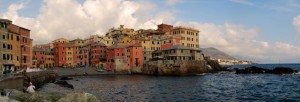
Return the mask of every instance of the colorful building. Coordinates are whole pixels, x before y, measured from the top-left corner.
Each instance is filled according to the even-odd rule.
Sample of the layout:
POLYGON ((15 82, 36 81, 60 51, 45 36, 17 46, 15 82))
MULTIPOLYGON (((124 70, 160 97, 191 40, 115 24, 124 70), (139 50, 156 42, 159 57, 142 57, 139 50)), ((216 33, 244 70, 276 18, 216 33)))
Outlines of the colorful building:
POLYGON ((175 27, 173 28, 171 33, 175 36, 180 36, 181 41, 180 41, 182 46, 184 46, 197 49, 201 48, 199 46, 199 30, 191 28, 185 27, 175 27))
POLYGON ((32 51, 31 53, 32 47, 32 39, 30 39, 30 30, 27 29, 16 25, 12 24, 12 21, 5 19, 0 19, 1 31, 0 29, 1 39, 0 46, 1 44, 0 51, 1 56, 0 59, 0 66, 2 70, 9 69, 13 70, 14 71, 19 71, 23 69, 26 70, 26 68, 30 68, 31 66, 31 57, 32 51))
POLYGON ((126 56, 125 55, 125 50, 126 46, 123 46, 113 45, 107 49, 107 55, 106 60, 107 58, 106 65, 106 70, 108 70, 112 71, 112 70, 117 68, 119 67, 126 66, 126 64, 124 64, 126 56))
POLYGON ((99 66, 103 67, 105 66, 106 58, 106 45, 100 42, 98 42, 100 43, 96 42, 91 44, 90 53, 90 59, 91 65, 97 67, 101 67, 99 66))
POLYGON ((140 43, 136 43, 136 44, 131 45, 126 48, 127 51, 126 56, 128 66, 132 72, 133 71, 138 72, 142 68, 144 59, 143 56, 143 49, 140 43))

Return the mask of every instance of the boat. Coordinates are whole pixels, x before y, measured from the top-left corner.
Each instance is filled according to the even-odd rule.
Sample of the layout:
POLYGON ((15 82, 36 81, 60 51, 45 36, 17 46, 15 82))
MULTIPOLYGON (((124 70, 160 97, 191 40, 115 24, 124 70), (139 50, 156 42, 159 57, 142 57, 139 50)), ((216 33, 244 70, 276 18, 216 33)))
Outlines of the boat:
POLYGON ((103 68, 99 67, 101 68, 96 68, 96 71, 100 72, 104 72, 105 71, 104 68, 103 68))

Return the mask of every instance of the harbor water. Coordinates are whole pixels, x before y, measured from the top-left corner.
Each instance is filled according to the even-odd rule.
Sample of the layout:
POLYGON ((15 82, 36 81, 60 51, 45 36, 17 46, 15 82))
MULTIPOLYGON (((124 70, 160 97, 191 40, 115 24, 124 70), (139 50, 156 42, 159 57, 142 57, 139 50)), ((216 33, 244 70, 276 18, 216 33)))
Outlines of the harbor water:
MULTIPOLYGON (((233 72, 221 72, 217 73, 212 73, 195 76, 185 76, 181 77, 173 76, 157 76, 135 75, 110 75, 88 76, 75 77, 67 82, 73 85, 75 89, 67 89, 51 83, 46 85, 38 91, 45 92, 85 92, 93 94, 101 101, 148 101, 152 102, 165 101, 188 101, 193 102, 206 101, 226 101, 230 102, 245 101, 300 101, 300 74, 277 75, 275 74, 236 74, 233 72)), ((297 70, 300 70, 300 64, 264 64, 255 66, 257 66, 271 69, 277 66, 290 67, 297 70)), ((230 67, 235 67, 244 68, 245 66, 239 65, 230 67)))

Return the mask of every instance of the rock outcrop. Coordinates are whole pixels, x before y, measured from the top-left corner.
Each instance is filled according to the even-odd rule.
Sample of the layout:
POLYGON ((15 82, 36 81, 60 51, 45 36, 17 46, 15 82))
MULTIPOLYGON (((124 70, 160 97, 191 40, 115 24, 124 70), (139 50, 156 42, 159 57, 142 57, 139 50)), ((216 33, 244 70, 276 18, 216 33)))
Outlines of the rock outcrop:
POLYGON ((71 88, 69 89, 74 89, 74 86, 70 84, 66 81, 64 80, 56 80, 54 83, 61 86, 62 87, 71 88))
POLYGON ((215 72, 223 70, 223 69, 216 61, 208 60, 210 61, 202 60, 198 61, 192 60, 158 60, 156 61, 150 61, 145 63, 141 71, 142 71, 143 74, 152 75, 193 75, 197 74, 206 73, 215 72))
POLYGON ((38 72, 24 73, 25 78, 24 76, 24 88, 27 88, 29 86, 29 82, 32 82, 33 84, 36 88, 37 89, 41 88, 44 84, 48 83, 55 82, 55 81, 57 77, 58 76, 54 73, 50 71, 40 71, 42 72, 38 72))
POLYGON ((291 69, 293 68, 281 67, 277 67, 272 70, 258 67, 254 66, 249 67, 244 69, 239 69, 235 68, 236 72, 236 74, 291 74, 299 72, 296 70, 291 69))
POLYGON ((4 99, 7 100, 14 100, 22 102, 98 102, 97 98, 93 95, 88 93, 69 93, 65 94, 61 93, 34 93, 32 94, 28 93, 24 93, 20 91, 12 89, 4 89, 6 90, 2 90, 1 93, 7 93, 9 99, 4 99))

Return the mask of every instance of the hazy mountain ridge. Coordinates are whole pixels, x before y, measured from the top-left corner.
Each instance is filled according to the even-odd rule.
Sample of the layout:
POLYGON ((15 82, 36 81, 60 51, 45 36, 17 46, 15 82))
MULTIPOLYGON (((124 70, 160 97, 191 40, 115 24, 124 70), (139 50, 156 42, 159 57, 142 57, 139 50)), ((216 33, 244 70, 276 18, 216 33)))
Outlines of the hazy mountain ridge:
POLYGON ((234 60, 238 60, 238 59, 231 56, 226 53, 219 50, 213 47, 208 47, 210 48, 201 48, 199 49, 203 51, 201 52, 203 52, 205 56, 209 56, 214 59, 223 59, 234 60))

